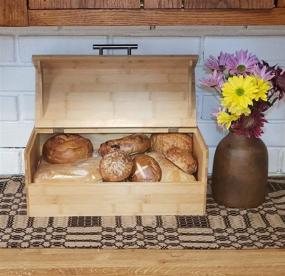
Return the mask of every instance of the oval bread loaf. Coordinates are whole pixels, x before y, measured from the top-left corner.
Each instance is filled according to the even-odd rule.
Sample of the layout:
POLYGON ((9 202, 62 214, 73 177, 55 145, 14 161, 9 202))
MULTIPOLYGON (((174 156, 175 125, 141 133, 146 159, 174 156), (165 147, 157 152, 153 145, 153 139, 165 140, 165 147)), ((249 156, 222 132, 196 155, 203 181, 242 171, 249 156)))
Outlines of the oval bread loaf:
POLYGON ((194 158, 191 151, 185 151, 181 149, 176 147, 173 147, 166 151, 165 156, 166 158, 172 162, 178 167, 185 172, 189 174, 192 174, 196 172, 197 170, 197 162, 194 158))
POLYGON ((63 164, 72 163, 77 161, 86 159, 92 156, 93 150, 93 146, 90 140, 81 136, 77 134, 58 134, 53 136, 46 141, 43 146, 43 157, 48 163, 57 164, 63 164))
POLYGON ((184 172, 167 159, 162 154, 155 152, 150 152, 146 154, 154 158, 158 163, 161 169, 162 173, 161 182, 172 182, 176 183, 181 182, 189 182, 196 181, 195 177, 194 176, 184 172))
POLYGON ((128 154, 132 154, 143 153, 147 151, 150 147, 150 139, 147 135, 141 134, 133 134, 125 137, 123 137, 119 139, 115 139, 104 142, 106 143, 101 144, 99 149, 98 151, 101 156, 103 156, 109 153, 120 150, 128 154))
POLYGON ((161 134, 152 134, 150 140, 151 138, 151 149, 156 152, 163 154, 167 159, 174 163, 177 167, 181 169, 185 172, 191 174, 195 173, 197 170, 197 162, 194 157, 192 153, 193 147, 193 140, 192 136, 187 134, 181 133, 163 133, 161 134))
POLYGON ((160 133, 158 134, 152 134, 150 138, 151 140, 151 149, 154 151, 164 154, 166 153, 166 151, 173 147, 181 148, 181 149, 192 152, 193 144, 193 139, 190 135, 182 133, 160 133))

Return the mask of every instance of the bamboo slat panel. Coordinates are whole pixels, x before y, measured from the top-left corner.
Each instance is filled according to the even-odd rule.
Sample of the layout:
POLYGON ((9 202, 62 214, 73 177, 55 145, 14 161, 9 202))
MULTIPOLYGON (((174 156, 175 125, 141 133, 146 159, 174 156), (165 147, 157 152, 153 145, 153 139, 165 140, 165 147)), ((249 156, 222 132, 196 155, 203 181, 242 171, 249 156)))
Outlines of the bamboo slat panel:
MULTIPOLYGON (((196 57, 190 56, 156 56, 142 57, 138 56, 126 57, 59 57, 55 56, 42 58, 35 62, 38 73, 42 66, 43 81, 37 81, 40 85, 37 92, 37 98, 36 127, 43 127, 142 127, 196 127, 196 118, 194 92, 192 84, 192 68, 195 64, 196 57)), ((41 80, 41 75, 37 73, 37 80, 41 80)))
MULTIPOLYGON (((28 204, 27 202, 29 216, 99 216, 104 215, 108 216, 131 215, 204 215, 206 206, 207 167, 208 159, 208 152, 207 147, 198 129, 192 128, 194 152, 198 162, 198 172, 195 180, 188 182, 161 182, 145 183, 141 182, 93 183, 72 182, 62 183, 55 181, 52 183, 32 183, 37 165, 40 159, 40 154, 43 144, 50 136, 50 134, 41 133, 37 133, 37 128, 32 134, 25 151, 25 166, 28 204)), ((84 136, 89 138, 92 142, 94 148, 98 148, 101 143, 107 140, 117 138, 123 135, 114 133, 112 134, 84 134, 84 136)))

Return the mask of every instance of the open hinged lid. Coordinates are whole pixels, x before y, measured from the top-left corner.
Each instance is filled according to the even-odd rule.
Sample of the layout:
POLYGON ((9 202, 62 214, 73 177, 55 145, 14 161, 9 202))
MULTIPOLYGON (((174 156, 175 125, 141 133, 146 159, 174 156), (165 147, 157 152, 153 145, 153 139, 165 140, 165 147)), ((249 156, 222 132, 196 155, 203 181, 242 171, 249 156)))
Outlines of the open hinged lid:
POLYGON ((36 68, 36 128, 108 128, 117 127, 196 127, 195 91, 195 83, 194 68, 197 61, 197 56, 34 56, 33 61, 36 68))

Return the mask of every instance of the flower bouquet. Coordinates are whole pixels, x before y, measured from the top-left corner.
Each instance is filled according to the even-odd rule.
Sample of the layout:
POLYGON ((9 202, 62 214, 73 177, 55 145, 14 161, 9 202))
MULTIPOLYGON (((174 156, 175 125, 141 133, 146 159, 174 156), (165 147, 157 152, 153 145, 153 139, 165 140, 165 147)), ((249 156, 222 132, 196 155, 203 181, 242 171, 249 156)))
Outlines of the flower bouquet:
POLYGON ((210 72, 210 77, 201 81, 202 86, 213 88, 220 94, 221 98, 220 102, 221 104, 220 110, 215 114, 219 125, 226 128, 239 135, 243 135, 247 137, 260 137, 263 132, 262 128, 266 122, 265 113, 277 100, 281 100, 285 94, 285 71, 276 65, 270 66, 266 61, 261 61, 254 55, 243 49, 232 54, 221 52, 217 58, 210 56, 205 65, 210 72))
POLYGON ((259 138, 263 132, 262 129, 266 121, 265 112, 279 100, 283 98, 285 94, 285 72, 278 65, 270 66, 266 61, 261 61, 254 55, 243 50, 239 50, 234 54, 222 53, 216 58, 212 56, 207 60, 206 65, 207 69, 210 70, 210 77, 201 81, 204 86, 216 89, 220 95, 220 106, 219 110, 216 114, 217 124, 230 130, 227 136, 222 139, 218 145, 214 156, 212 180, 212 187, 214 199, 219 203, 229 207, 244 208, 256 207, 264 202, 267 189, 268 163, 268 154, 267 149, 263 141, 259 138))

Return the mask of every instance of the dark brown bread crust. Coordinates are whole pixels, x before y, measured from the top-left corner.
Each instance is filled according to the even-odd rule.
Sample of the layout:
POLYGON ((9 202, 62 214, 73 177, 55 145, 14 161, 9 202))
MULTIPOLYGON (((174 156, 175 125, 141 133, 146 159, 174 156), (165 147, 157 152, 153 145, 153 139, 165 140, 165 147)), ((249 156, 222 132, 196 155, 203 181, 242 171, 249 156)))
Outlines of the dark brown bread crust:
POLYGON ((157 182, 161 180, 162 172, 160 167, 157 161, 153 158, 147 155, 141 154, 142 155, 138 155, 133 158, 134 165, 132 173, 129 179, 133 182, 157 182))
POLYGON ((48 139, 43 146, 43 158, 48 162, 54 164, 63 164, 72 163, 77 161, 86 159, 92 156, 93 150, 93 146, 89 139, 88 139, 76 134, 57 134, 48 139))
POLYGON ((124 152, 120 151, 116 151, 105 155, 101 159, 99 167, 100 173, 104 181, 108 181, 113 182, 122 181, 128 178, 132 171, 133 167, 133 162, 130 156, 124 152))
POLYGON ((110 140, 100 145, 100 147, 98 151, 101 156, 103 156, 109 153, 120 150, 128 154, 132 154, 143 153, 147 151, 150 147, 150 141, 149 137, 143 134, 134 134, 118 139, 110 140))

